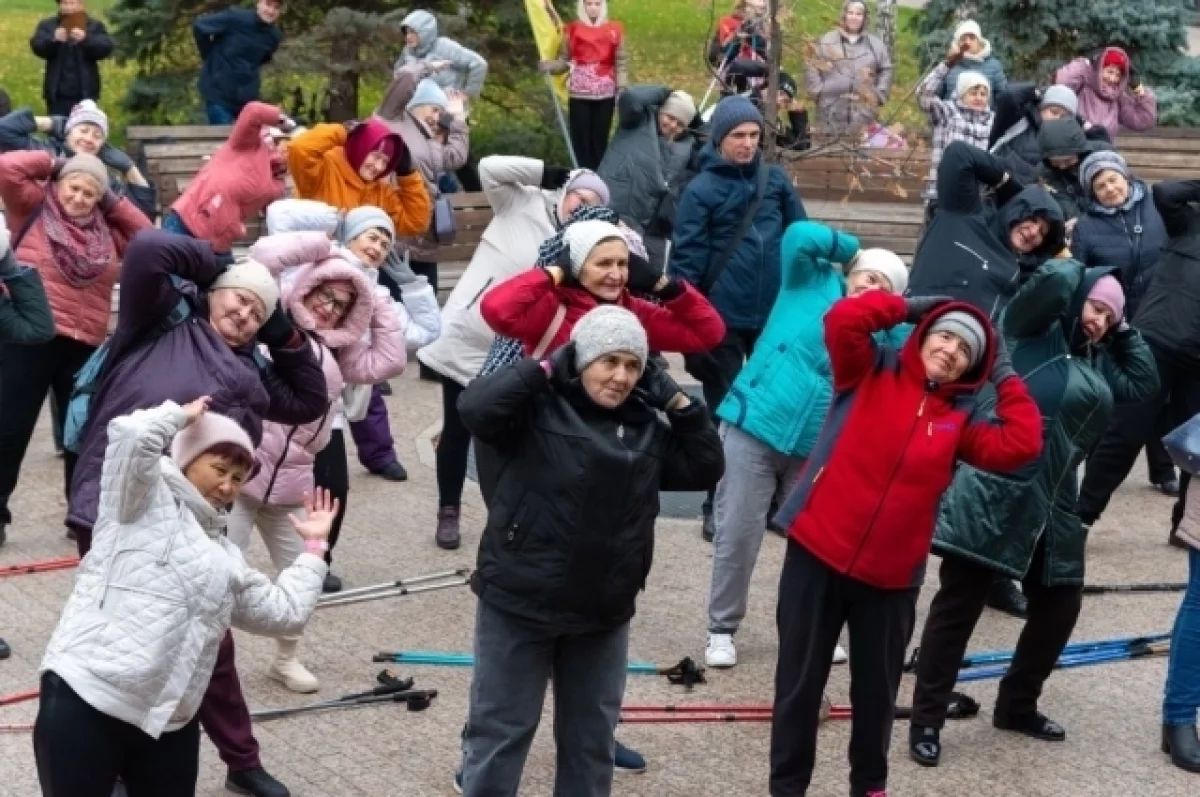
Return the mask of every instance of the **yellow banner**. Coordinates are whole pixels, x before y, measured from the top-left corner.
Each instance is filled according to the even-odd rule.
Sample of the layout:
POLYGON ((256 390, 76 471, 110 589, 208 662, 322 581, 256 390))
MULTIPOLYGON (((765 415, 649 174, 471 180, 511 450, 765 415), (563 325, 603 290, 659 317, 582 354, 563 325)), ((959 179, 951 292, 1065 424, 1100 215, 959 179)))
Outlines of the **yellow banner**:
MULTIPOLYGON (((561 28, 561 21, 551 4, 553 0, 525 0, 526 11, 532 28, 540 60, 554 60, 558 58, 562 44, 563 32, 561 28)), ((553 77, 554 89, 560 103, 565 105, 567 101, 566 74, 553 77)))

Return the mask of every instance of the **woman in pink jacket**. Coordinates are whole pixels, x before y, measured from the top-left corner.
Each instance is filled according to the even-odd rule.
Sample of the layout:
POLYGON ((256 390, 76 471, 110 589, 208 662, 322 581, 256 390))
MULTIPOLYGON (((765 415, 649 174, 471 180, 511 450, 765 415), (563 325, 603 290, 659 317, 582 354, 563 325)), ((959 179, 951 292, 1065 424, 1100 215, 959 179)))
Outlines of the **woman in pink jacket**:
MULTIPOLYGON (((228 522, 229 538, 244 550, 248 547, 252 528, 257 525, 277 570, 285 570, 305 549, 288 517, 303 512, 304 497, 314 492, 314 460, 333 439, 344 451, 341 428, 334 427, 341 410, 341 393, 345 384, 374 384, 400 374, 406 365, 405 335, 390 298, 376 300, 373 284, 347 253, 319 232, 292 232, 263 237, 251 249, 251 257, 282 276, 281 304, 299 328, 306 332, 324 372, 328 399, 327 411, 316 421, 296 426, 265 422, 263 439, 255 454, 258 470, 240 494, 228 522)), ((319 689, 318 681, 295 656, 299 637, 279 638, 277 654, 267 674, 294 692, 309 693, 319 689)))
MULTIPOLYGON (((34 345, 5 344, 0 350, 0 545, 12 520, 7 503, 17 484, 21 464, 47 393, 52 391, 60 407, 66 407, 76 373, 105 339, 110 319, 113 289, 126 243, 137 231, 152 224, 128 199, 115 196, 109 189, 108 169, 93 155, 80 153, 63 162, 42 151, 18 151, 0 155, 0 196, 12 234, 11 247, 17 261, 39 271, 54 318, 56 337, 45 343, 34 345)), ((75 454, 64 452, 66 485, 70 484, 75 454)))
POLYGON ((1141 131, 1153 128, 1157 121, 1157 104, 1155 95, 1132 74, 1132 63, 1127 53, 1119 47, 1106 47, 1096 59, 1076 58, 1058 70, 1054 82, 1071 88, 1078 97, 1078 114, 1095 126, 1103 126, 1115 146, 1119 129, 1141 131))

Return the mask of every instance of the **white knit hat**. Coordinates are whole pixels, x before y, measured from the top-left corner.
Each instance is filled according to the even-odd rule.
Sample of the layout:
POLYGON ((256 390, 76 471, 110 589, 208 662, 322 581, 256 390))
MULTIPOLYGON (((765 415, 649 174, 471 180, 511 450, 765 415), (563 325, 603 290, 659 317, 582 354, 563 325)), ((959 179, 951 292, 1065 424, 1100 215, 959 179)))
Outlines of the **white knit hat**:
POLYGON ((986 76, 979 72, 972 70, 967 70, 960 73, 957 78, 955 92, 956 98, 961 99, 965 96, 968 91, 978 86, 982 86, 987 89, 990 95, 991 85, 986 76))
POLYGON ((243 289, 256 295, 263 303, 268 316, 275 310, 279 300, 279 288, 274 276, 266 266, 249 258, 240 258, 221 275, 212 285, 210 290, 229 289, 243 289))
POLYGON ((901 259, 893 252, 879 248, 868 248, 860 251, 848 273, 851 274, 862 271, 871 271, 881 275, 888 280, 893 294, 900 295, 906 290, 909 276, 907 267, 901 259))
POLYGON ((93 124, 101 130, 106 139, 109 133, 109 121, 107 116, 97 105, 93 100, 87 99, 75 105, 66 120, 64 134, 80 124, 87 123, 93 124))
POLYGON ((661 111, 679 120, 685 127, 691 125, 695 118, 697 110, 694 100, 690 94, 681 90, 672 91, 661 107, 661 111))
POLYGON ((184 470, 206 451, 221 443, 230 443, 244 449, 249 459, 253 461, 255 448, 247 432, 236 422, 227 416, 209 411, 201 415, 194 423, 177 433, 171 444, 171 457, 180 470, 184 470))
POLYGON ((578 277, 586 260, 596 246, 603 241, 610 239, 626 241, 619 227, 608 222, 597 220, 586 220, 570 224, 563 233, 564 240, 569 250, 572 276, 578 277))
POLYGON ((637 316, 619 305, 598 305, 582 317, 572 329, 571 338, 575 345, 575 366, 580 373, 597 359, 613 352, 624 352, 637 356, 643 371, 648 355, 648 344, 645 330, 637 316))
POLYGON ((959 43, 963 35, 968 34, 973 34, 976 38, 983 39, 980 25, 975 20, 965 20, 956 27, 951 41, 955 44, 959 43))

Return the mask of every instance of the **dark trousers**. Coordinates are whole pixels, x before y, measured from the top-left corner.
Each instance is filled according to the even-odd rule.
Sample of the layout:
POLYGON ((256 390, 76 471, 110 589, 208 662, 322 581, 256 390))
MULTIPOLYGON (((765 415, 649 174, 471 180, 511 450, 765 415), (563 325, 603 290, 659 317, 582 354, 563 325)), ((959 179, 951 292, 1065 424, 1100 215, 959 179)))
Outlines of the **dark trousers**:
POLYGON ((86 98, 82 97, 67 98, 59 97, 51 102, 47 102, 48 116, 69 116, 73 107, 86 98))
POLYGON ((615 106, 615 98, 599 99, 585 99, 569 98, 568 103, 570 136, 572 145, 579 167, 594 170, 598 168, 606 152, 615 106))
MULTIPOLYGON (((1147 341, 1156 361, 1160 382, 1159 391, 1145 402, 1117 406, 1112 423, 1088 461, 1080 490, 1079 513, 1085 523, 1090 525, 1100 517, 1114 492, 1129 474, 1141 449, 1163 429, 1173 429, 1200 412, 1200 363, 1185 359, 1151 341, 1147 341)), ((1182 500, 1176 503, 1173 515, 1181 514, 1182 500)))
POLYGON ((348 458, 343 430, 335 429, 332 433, 328 445, 315 456, 314 463, 314 481, 316 485, 329 491, 332 497, 339 501, 339 508, 333 522, 328 540, 329 548, 325 555, 326 564, 332 565, 332 552, 337 542, 347 509, 349 486, 348 458))
MULTIPOLYGON (((912 725, 942 729, 953 688, 971 635, 983 611, 986 596, 995 571, 961 557, 947 555, 942 558, 939 574, 940 588, 932 602, 921 640, 915 689, 912 725)), ((1072 633, 1081 608, 1082 590, 1080 586, 1046 586, 1043 582, 1045 555, 1044 544, 1038 544, 1028 573, 1023 580, 1023 590, 1028 602, 1028 618, 1021 632, 1008 673, 1001 682, 995 712, 1000 717, 1017 717, 1034 712, 1044 684, 1072 633)))
POLYGON ((390 431, 390 422, 387 407, 380 388, 377 384, 372 390, 366 416, 362 420, 348 423, 356 448, 359 461, 369 472, 378 473, 398 461, 393 438, 390 431))
POLYGON ((905 652, 914 628, 918 589, 882 590, 837 573, 790 539, 780 581, 777 620, 779 643, 771 740, 770 796, 775 797, 801 797, 807 793, 815 763, 820 708, 839 635, 844 624, 849 627, 852 721, 849 750, 851 797, 864 797, 868 792, 885 789, 895 701, 902 676, 905 652))
POLYGON ((48 797, 110 797, 118 780, 122 781, 129 797, 188 797, 195 794, 200 750, 199 723, 195 718, 182 728, 154 739, 135 726, 100 712, 85 701, 56 673, 47 672, 42 675, 39 709, 33 732, 34 752, 42 793, 48 797))
POLYGON ((462 422, 457 409, 457 401, 465 388, 455 380, 442 376, 443 425, 436 451, 436 471, 439 494, 439 507, 459 507, 466 477, 471 440, 471 435, 462 422))
MULTIPOLYGON (((7 344, 0 348, 0 524, 10 524, 12 519, 8 504, 18 482, 22 463, 48 392, 53 392, 60 408, 67 407, 76 374, 95 350, 94 347, 66 337, 57 336, 48 342, 34 345, 7 344)), ((64 456, 64 494, 68 492, 76 457, 68 451, 64 456)), ((56 418, 54 423, 61 423, 61 418, 56 418)))

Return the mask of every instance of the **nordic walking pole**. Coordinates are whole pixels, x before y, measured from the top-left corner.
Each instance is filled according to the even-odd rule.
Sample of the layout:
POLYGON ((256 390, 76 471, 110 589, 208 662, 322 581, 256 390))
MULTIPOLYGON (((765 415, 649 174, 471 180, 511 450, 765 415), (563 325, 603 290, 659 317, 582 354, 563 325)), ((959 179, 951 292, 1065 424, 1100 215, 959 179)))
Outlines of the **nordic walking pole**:
POLYGON ((366 698, 395 694, 411 690, 413 685, 413 679, 407 678, 394 684, 382 685, 372 689, 299 705, 274 709, 267 709, 251 713, 252 717, 270 718, 347 703, 366 698))
POLYGON ((410 587, 403 587, 390 590, 383 590, 370 594, 345 597, 335 597, 331 600, 319 600, 316 606, 317 609, 321 609, 393 597, 400 597, 449 588, 468 586, 469 582, 465 579, 444 583, 410 587))
POLYGON ((1161 582, 1156 583, 1109 584, 1105 585, 1085 585, 1082 590, 1084 595, 1090 595, 1114 593, 1141 593, 1178 592, 1186 590, 1187 584, 1182 582, 1161 582))
POLYGON ((36 699, 40 696, 40 691, 35 689, 24 692, 15 693, 7 695, 0 696, 0 706, 11 705, 36 699))
MULTIPOLYGON (((392 662, 446 666, 474 666, 474 658, 472 654, 464 653, 444 653, 429 651, 394 651, 377 653, 373 658, 372 662, 392 662)), ((628 662, 627 667, 628 672, 640 674, 659 674, 660 668, 653 663, 641 662, 628 662)))
POLYGON ((80 561, 78 557, 63 557, 0 567, 0 577, 6 577, 68 569, 76 566, 80 561))
MULTIPOLYGON (((1078 654, 1073 656, 1063 656, 1055 663, 1054 670, 1069 669, 1099 664, 1126 661, 1142 658, 1165 655, 1169 652, 1169 644, 1158 643, 1138 646, 1123 650, 1119 648, 1078 654)), ((973 669, 959 675, 957 680, 959 683, 1003 677, 1009 671, 1006 665, 987 668, 973 669)))
POLYGON ((440 572, 387 582, 344 591, 326 596, 319 600, 318 604, 327 603, 336 599, 369 594, 383 590, 400 589, 439 580, 453 578, 467 578, 471 572, 470 568, 459 568, 459 569, 440 572))
POLYGON ((564 114, 553 85, 553 78, 548 74, 544 75, 549 90, 566 147, 573 168, 578 169, 579 165, 573 146, 564 114))
MULTIPOLYGON (((1117 650, 1168 641, 1171 637, 1170 631, 1156 634, 1132 637, 1124 637, 1094 640, 1083 640, 1067 644, 1060 655, 1064 656, 1107 649, 1117 650)), ((996 664, 1011 661, 1015 650, 1002 650, 982 651, 965 655, 960 668, 976 667, 987 664, 996 664)), ((916 647, 904 667, 907 673, 915 670, 919 659, 920 647, 916 647)))
POLYGON ((251 719, 259 721, 267 721, 296 715, 305 712, 352 708, 389 703, 405 703, 409 711, 421 711, 428 708, 433 698, 437 697, 437 690, 409 690, 387 694, 382 694, 345 701, 331 701, 288 708, 265 710, 250 713, 251 719))

